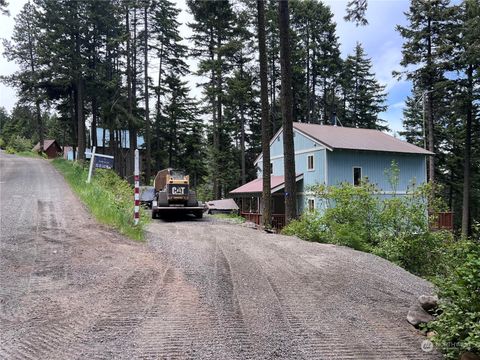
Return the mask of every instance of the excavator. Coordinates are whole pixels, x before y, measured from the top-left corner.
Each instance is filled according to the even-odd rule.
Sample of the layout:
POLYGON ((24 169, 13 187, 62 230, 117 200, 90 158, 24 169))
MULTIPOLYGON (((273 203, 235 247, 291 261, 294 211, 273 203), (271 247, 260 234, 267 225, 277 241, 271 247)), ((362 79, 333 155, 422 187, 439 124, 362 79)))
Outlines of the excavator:
POLYGON ((197 218, 203 218, 204 207, 197 200, 195 192, 190 189, 189 179, 189 175, 185 175, 185 171, 169 168, 158 171, 154 181, 155 194, 152 203, 152 218, 157 218, 163 214, 167 215, 176 214, 192 214, 197 218))

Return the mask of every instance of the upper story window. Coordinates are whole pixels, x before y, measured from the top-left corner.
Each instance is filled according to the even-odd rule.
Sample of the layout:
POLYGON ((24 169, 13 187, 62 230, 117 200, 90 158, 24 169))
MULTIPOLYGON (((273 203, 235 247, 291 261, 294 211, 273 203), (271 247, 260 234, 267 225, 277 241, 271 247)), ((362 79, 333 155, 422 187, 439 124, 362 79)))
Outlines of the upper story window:
POLYGON ((315 170, 314 165, 314 155, 308 155, 307 158, 307 170, 309 171, 313 171, 315 170))
POLYGON ((354 186, 358 186, 361 184, 362 174, 362 168, 360 167, 353 167, 353 182, 354 186))

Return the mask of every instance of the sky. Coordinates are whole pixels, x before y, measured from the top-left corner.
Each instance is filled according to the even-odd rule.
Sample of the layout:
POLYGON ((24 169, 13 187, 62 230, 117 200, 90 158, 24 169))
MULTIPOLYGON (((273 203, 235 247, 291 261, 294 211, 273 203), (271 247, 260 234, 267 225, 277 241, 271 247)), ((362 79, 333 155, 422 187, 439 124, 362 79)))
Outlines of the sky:
MULTIPOLYGON (((411 90, 411 83, 404 80, 399 81, 392 76, 392 71, 401 69, 400 63, 401 57, 402 39, 395 29, 396 24, 406 25, 405 13, 409 8, 409 0, 369 0, 369 6, 366 15, 370 25, 362 27, 357 27, 352 23, 343 21, 347 0, 323 0, 330 7, 334 15, 334 20, 337 25, 337 33, 343 58, 352 53, 357 42, 361 42, 372 63, 374 72, 378 81, 386 86, 388 110, 379 116, 383 119, 388 121, 388 125, 394 134, 402 129, 402 112, 405 100, 411 90)), ((10 17, 0 16, 0 38, 9 39, 13 31, 14 23, 14 18, 28 0, 9 0, 10 17)), ((0 83, 0 106, 4 107, 10 112, 16 102, 16 94, 15 89, 7 87, 0 83)), ((180 28, 181 35, 186 38, 192 33, 186 23, 192 20, 192 16, 187 11, 185 0, 177 0, 177 6, 182 9, 179 20, 182 24, 180 28)), ((15 63, 9 62, 3 57, 3 46, 0 41, 0 75, 7 75, 16 71, 17 67, 15 63)), ((196 88, 197 78, 192 76, 189 80, 193 95, 199 95, 201 91, 196 88)), ((188 63, 192 71, 195 71, 196 63, 195 59, 189 59, 188 63)), ((151 74, 154 78, 156 69, 152 68, 151 74)))

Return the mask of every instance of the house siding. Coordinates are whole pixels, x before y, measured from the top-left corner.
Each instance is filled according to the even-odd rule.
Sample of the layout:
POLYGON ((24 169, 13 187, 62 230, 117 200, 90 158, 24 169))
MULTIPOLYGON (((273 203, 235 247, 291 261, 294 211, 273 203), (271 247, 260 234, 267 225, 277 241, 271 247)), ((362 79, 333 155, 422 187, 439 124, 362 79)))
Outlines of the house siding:
MULTIPOLYGON (((304 184, 325 183, 325 171, 326 167, 325 162, 325 153, 326 149, 318 144, 299 133, 298 131, 294 130, 294 146, 296 154, 295 156, 296 174, 304 174, 304 184), (307 168, 307 157, 310 155, 314 155, 314 170, 310 172, 307 168)), ((271 162, 273 166, 273 171, 272 175, 277 176, 284 176, 283 141, 282 132, 273 140, 273 141, 270 147, 271 162)), ((258 178, 262 177, 263 160, 261 157, 257 164, 257 176, 258 178)))
POLYGON ((393 191, 384 170, 390 169, 392 161, 396 161, 400 169, 399 182, 397 191, 401 192, 405 192, 413 180, 417 185, 426 182, 426 159, 425 155, 417 154, 407 154, 367 151, 336 150, 327 154, 328 168, 328 185, 337 185, 343 182, 353 183, 353 166, 360 166, 362 169, 362 178, 367 177, 371 183, 375 184, 383 191, 393 191))

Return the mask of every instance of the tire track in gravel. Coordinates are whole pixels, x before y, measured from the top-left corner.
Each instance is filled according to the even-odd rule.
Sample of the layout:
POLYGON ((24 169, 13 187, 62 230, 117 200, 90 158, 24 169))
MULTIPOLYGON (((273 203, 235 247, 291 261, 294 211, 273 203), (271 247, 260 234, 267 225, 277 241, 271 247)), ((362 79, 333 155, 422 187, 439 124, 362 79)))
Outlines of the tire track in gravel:
POLYGON ((247 357, 254 353, 253 345, 246 327, 243 320, 243 315, 239 301, 236 293, 234 280, 232 276, 232 269, 230 262, 222 248, 221 244, 217 239, 215 242, 215 271, 217 290, 217 295, 219 299, 217 308, 217 312, 221 328, 225 331, 226 336, 226 340, 233 343, 226 345, 233 349, 234 353, 238 353, 241 357, 245 356, 247 357))
POLYGON ((11 157, 5 160, 0 152, 2 171, 1 204, 0 280, 2 284, 0 294, 0 359, 39 359, 112 358, 113 350, 102 347, 105 339, 111 339, 117 329, 107 329, 99 338, 95 333, 95 326, 100 316, 115 309, 114 303, 127 300, 134 305, 138 298, 152 293, 148 287, 137 287, 137 294, 128 291, 132 284, 140 283, 141 273, 148 274, 158 268, 154 255, 143 246, 132 242, 100 226, 91 219, 85 208, 72 193, 62 178, 46 161, 11 157), (11 192, 13 201, 2 201, 7 191, 11 192))
POLYGON ((142 343, 148 343, 150 347, 140 347, 138 352, 149 358, 160 358, 172 356, 182 358, 251 358, 252 345, 248 338, 248 333, 243 324, 241 310, 233 294, 233 286, 229 262, 221 248, 206 239, 202 230, 197 231, 195 235, 199 242, 207 242, 212 253, 209 259, 212 263, 208 266, 211 270, 214 281, 206 281, 198 278, 199 270, 194 264, 179 253, 175 245, 184 236, 188 229, 180 232, 178 226, 170 223, 162 233, 163 244, 157 244, 157 248, 165 257, 167 253, 176 269, 171 271, 172 279, 154 302, 159 305, 153 308, 150 315, 152 321, 139 328, 136 334, 136 339, 142 343))
MULTIPOLYGON (((261 245, 274 252, 276 256, 283 261, 277 266, 270 266, 270 262, 265 258, 260 258, 258 266, 263 269, 265 276, 285 314, 301 354, 303 358, 346 359, 383 359, 386 353, 393 359, 404 359, 427 358, 426 354, 419 351, 421 340, 411 341, 416 337, 405 331, 406 327, 381 324, 371 320, 376 317, 364 317, 361 324, 352 324, 348 314, 350 309, 340 309, 335 303, 340 300, 334 286, 329 286, 319 289, 318 280, 315 276, 319 269, 315 269, 314 265, 308 262, 300 262, 292 254, 285 251, 276 243, 267 242, 261 245), (361 333, 365 331, 381 334, 381 339, 373 343, 366 341, 359 337, 355 343, 351 342, 349 334, 345 329, 352 329, 361 333), (318 318, 318 310, 321 305, 329 307, 336 317, 318 318), (406 349, 405 343, 411 344, 410 350, 406 349)), ((256 246, 254 254, 263 253, 256 246)), ((378 312, 379 317, 386 314, 378 312)), ((238 242, 243 240, 238 236, 238 242)), ((340 265, 344 265, 340 259, 340 265)), ((370 313, 373 309, 367 309, 370 313)))
MULTIPOLYGON (((37 200, 37 208, 38 208, 33 246, 34 250, 30 261, 32 265, 28 277, 25 293, 31 298, 38 299, 48 292, 59 292, 65 288, 67 275, 67 264, 70 260, 65 250, 69 245, 59 240, 65 237, 65 231, 61 222, 57 220, 56 214, 60 211, 54 202, 37 200)), ((77 319, 71 319, 53 298, 49 303, 42 305, 42 310, 47 315, 40 318, 36 318, 29 322, 30 329, 28 336, 14 337, 7 347, 2 340, 2 348, 0 354, 12 359, 19 358, 44 358, 48 357, 67 342, 75 338, 74 331, 80 325, 77 319)), ((16 308, 21 308, 21 301, 16 308)), ((15 317, 11 318, 13 322, 15 317)))

